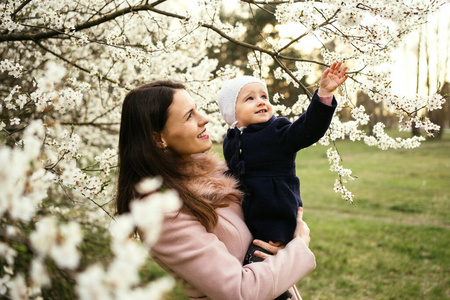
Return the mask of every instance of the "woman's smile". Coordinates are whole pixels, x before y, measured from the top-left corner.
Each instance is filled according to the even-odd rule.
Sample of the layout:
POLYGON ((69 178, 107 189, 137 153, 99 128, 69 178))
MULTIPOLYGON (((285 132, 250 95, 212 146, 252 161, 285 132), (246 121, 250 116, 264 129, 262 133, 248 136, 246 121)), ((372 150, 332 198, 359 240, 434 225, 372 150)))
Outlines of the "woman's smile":
POLYGON ((206 127, 197 137, 201 139, 209 139, 209 135, 206 133, 206 127))

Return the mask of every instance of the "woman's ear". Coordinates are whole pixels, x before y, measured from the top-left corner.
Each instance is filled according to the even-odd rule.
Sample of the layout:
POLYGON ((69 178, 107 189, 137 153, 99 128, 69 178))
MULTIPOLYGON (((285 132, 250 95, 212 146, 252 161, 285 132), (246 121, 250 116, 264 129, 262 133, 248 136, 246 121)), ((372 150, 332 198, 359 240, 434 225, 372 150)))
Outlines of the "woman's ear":
POLYGON ((167 144, 164 140, 161 135, 161 133, 153 132, 153 138, 157 146, 162 149, 166 149, 167 148, 167 144))

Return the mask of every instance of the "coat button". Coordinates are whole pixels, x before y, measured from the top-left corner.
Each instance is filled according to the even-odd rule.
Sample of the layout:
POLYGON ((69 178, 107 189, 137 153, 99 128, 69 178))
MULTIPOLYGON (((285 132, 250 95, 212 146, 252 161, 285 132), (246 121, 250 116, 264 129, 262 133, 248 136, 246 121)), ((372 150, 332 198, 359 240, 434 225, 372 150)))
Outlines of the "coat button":
POLYGON ((244 134, 243 133, 243 131, 240 131, 240 135, 244 134))
POLYGON ((242 149, 239 149, 239 153, 242 154, 242 149))

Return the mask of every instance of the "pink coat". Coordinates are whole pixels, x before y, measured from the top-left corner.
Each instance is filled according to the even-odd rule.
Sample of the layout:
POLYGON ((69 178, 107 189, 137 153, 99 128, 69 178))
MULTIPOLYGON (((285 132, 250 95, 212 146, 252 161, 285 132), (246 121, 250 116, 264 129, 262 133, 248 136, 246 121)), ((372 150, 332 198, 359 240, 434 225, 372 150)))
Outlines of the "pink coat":
MULTIPOLYGON (((218 224, 212 232, 208 232, 204 226, 191 214, 184 212, 173 212, 166 215, 163 224, 160 238, 152 248, 151 253, 155 261, 172 276, 184 285, 186 294, 192 299, 217 299, 230 300, 249 299, 253 300, 274 299, 289 288, 293 295, 293 299, 302 299, 294 285, 309 272, 315 268, 315 256, 300 238, 294 238, 283 250, 261 262, 243 266, 244 257, 248 247, 253 239, 244 221, 241 205, 231 201, 228 207, 217 209, 219 220, 218 224)), ((223 175, 225 165, 209 154, 203 154, 196 157, 196 161, 201 163, 188 168, 187 172, 202 174, 186 183, 189 187, 208 199, 229 195, 230 199, 241 195, 234 180, 223 175), (202 171, 209 170, 207 175, 202 171)))

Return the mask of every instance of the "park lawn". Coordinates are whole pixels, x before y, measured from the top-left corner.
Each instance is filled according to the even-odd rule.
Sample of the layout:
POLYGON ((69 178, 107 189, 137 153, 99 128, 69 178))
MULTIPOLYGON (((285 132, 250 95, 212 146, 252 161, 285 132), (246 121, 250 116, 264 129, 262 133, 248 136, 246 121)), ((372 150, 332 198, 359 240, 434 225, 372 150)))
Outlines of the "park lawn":
POLYGON ((325 150, 331 147, 319 146, 310 147, 300 151, 297 158, 297 174, 301 181, 301 194, 305 209, 317 209, 348 213, 362 214, 367 216, 388 217, 397 220, 430 224, 443 224, 450 225, 448 200, 450 196, 450 134, 446 134, 442 141, 427 140, 419 149, 380 150, 367 146, 360 142, 337 141, 336 145, 343 159, 342 164, 344 168, 350 168, 357 179, 346 184, 347 188, 355 195, 354 205, 344 202, 333 190, 333 185, 336 178, 336 173, 330 172, 325 150))
MULTIPOLYGON (((337 147, 343 158, 343 167, 351 169, 358 178, 346 185, 355 196, 353 205, 343 200, 332 190, 336 174, 330 171, 325 146, 313 146, 300 151, 297 160, 297 174, 301 181, 301 194, 304 205, 304 218, 311 230, 311 249, 316 256, 317 268, 298 283, 303 299, 450 299, 450 207, 448 202, 450 197, 450 134, 446 134, 441 141, 433 140, 426 141, 420 148, 411 150, 392 150, 382 151, 359 142, 337 141, 337 147)), ((187 299, 179 287, 166 299, 187 299)), ((215 145, 214 150, 220 153, 221 147, 215 145)))
POLYGON ((307 222, 311 230, 311 240, 310 247, 316 256, 317 268, 298 283, 303 299, 448 299, 450 286, 449 277, 449 256, 448 243, 450 239, 449 228, 445 228, 433 226, 405 224, 336 214, 323 214, 319 210, 308 214, 307 222))

